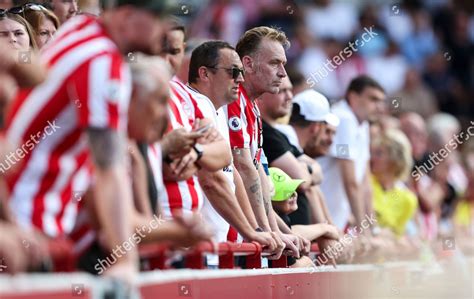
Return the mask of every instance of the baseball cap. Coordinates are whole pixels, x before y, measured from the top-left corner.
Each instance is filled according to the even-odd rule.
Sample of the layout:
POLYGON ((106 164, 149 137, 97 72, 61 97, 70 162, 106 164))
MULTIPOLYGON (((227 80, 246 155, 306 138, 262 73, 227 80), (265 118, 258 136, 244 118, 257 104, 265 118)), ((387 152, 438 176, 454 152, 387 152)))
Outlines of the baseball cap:
POLYGON ((293 103, 298 105, 300 110, 300 115, 304 117, 306 121, 317 122, 326 122, 336 126, 336 128, 339 124, 339 120, 338 117, 330 112, 330 106, 328 101, 326 97, 320 93, 312 89, 308 89, 304 91, 297 94, 293 99, 293 103))
MULTIPOLYGON (((169 14, 176 10, 176 5, 174 5, 168 0, 115 0, 116 6, 117 7, 125 5, 129 5, 144 9, 153 12, 154 14, 161 15, 169 14)), ((107 3, 109 1, 104 1, 107 3)), ((112 3, 115 1, 110 1, 112 3)))
POLYGON ((326 117, 326 122, 330 125, 336 127, 338 127, 340 120, 338 116, 332 113, 328 113, 330 114, 326 117))
POLYGON ((270 167, 269 170, 271 179, 274 185, 275 190, 275 194, 272 199, 274 201, 284 201, 290 198, 296 190, 300 184, 304 182, 304 180, 298 179, 293 179, 281 169, 274 167, 270 167))

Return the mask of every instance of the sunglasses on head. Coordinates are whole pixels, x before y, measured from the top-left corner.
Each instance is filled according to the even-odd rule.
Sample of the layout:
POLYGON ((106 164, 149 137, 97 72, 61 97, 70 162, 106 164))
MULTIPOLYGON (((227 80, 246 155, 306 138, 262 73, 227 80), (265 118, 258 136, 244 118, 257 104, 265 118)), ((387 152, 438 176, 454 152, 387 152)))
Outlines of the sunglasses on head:
POLYGON ((32 10, 35 11, 42 11, 47 9, 43 6, 39 4, 29 3, 27 3, 26 5, 13 7, 9 9, 0 9, 0 17, 2 17, 6 15, 7 14, 22 14, 26 11, 32 10))
POLYGON ((235 80, 239 77, 240 73, 243 77, 245 73, 244 70, 245 69, 241 69, 236 67, 229 68, 217 67, 209 67, 207 68, 216 69, 221 69, 226 70, 227 73, 233 77, 231 78, 235 80))

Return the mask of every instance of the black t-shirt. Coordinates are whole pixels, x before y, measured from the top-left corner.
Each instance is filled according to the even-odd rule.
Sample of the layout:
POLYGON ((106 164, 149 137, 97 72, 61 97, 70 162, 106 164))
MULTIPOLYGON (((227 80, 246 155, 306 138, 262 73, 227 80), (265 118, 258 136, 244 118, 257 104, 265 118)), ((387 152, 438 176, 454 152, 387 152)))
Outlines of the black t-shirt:
MULTIPOLYGON (((287 137, 281 132, 262 120, 263 138, 263 149, 268 160, 269 166, 274 161, 289 151, 297 158, 301 156, 303 153, 290 143, 287 137)), ((291 223, 305 225, 311 224, 311 215, 308 200, 304 193, 298 192, 298 200, 297 198, 298 209, 294 212, 288 215, 291 220, 291 223)))
POLYGON ((262 121, 263 137, 263 149, 268 160, 269 164, 283 155, 288 151, 292 153, 297 158, 301 156, 302 154, 296 147, 291 144, 286 136, 281 132, 270 125, 264 121, 262 121))

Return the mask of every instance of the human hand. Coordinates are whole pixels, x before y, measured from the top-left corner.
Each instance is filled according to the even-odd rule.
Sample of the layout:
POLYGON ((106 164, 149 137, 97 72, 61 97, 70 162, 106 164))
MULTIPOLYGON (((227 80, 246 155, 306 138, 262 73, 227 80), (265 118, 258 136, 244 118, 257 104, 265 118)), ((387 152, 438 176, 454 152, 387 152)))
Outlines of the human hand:
POLYGON ((161 145, 163 157, 168 157, 173 160, 181 158, 190 152, 196 142, 196 140, 203 136, 203 134, 195 132, 187 132, 184 128, 180 128, 171 131, 164 136, 161 142, 161 145))

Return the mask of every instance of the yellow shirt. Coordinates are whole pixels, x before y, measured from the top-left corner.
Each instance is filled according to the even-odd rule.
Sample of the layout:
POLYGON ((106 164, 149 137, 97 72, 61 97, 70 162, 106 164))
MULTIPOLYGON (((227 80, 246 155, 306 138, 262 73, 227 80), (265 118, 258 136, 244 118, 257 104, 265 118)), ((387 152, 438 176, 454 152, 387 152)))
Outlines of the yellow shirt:
POLYGON ((374 209, 377 215, 378 224, 382 227, 386 227, 392 230, 396 235, 402 235, 405 231, 407 222, 413 217, 418 207, 418 201, 416 195, 408 189, 404 187, 394 186, 396 187, 385 191, 373 175, 371 180, 373 191, 373 199, 374 209))
POLYGON ((460 201, 456 208, 454 216, 455 223, 461 226, 465 227, 469 227, 474 219, 472 219, 472 212, 471 212, 473 208, 471 203, 465 200, 461 201, 460 201))

